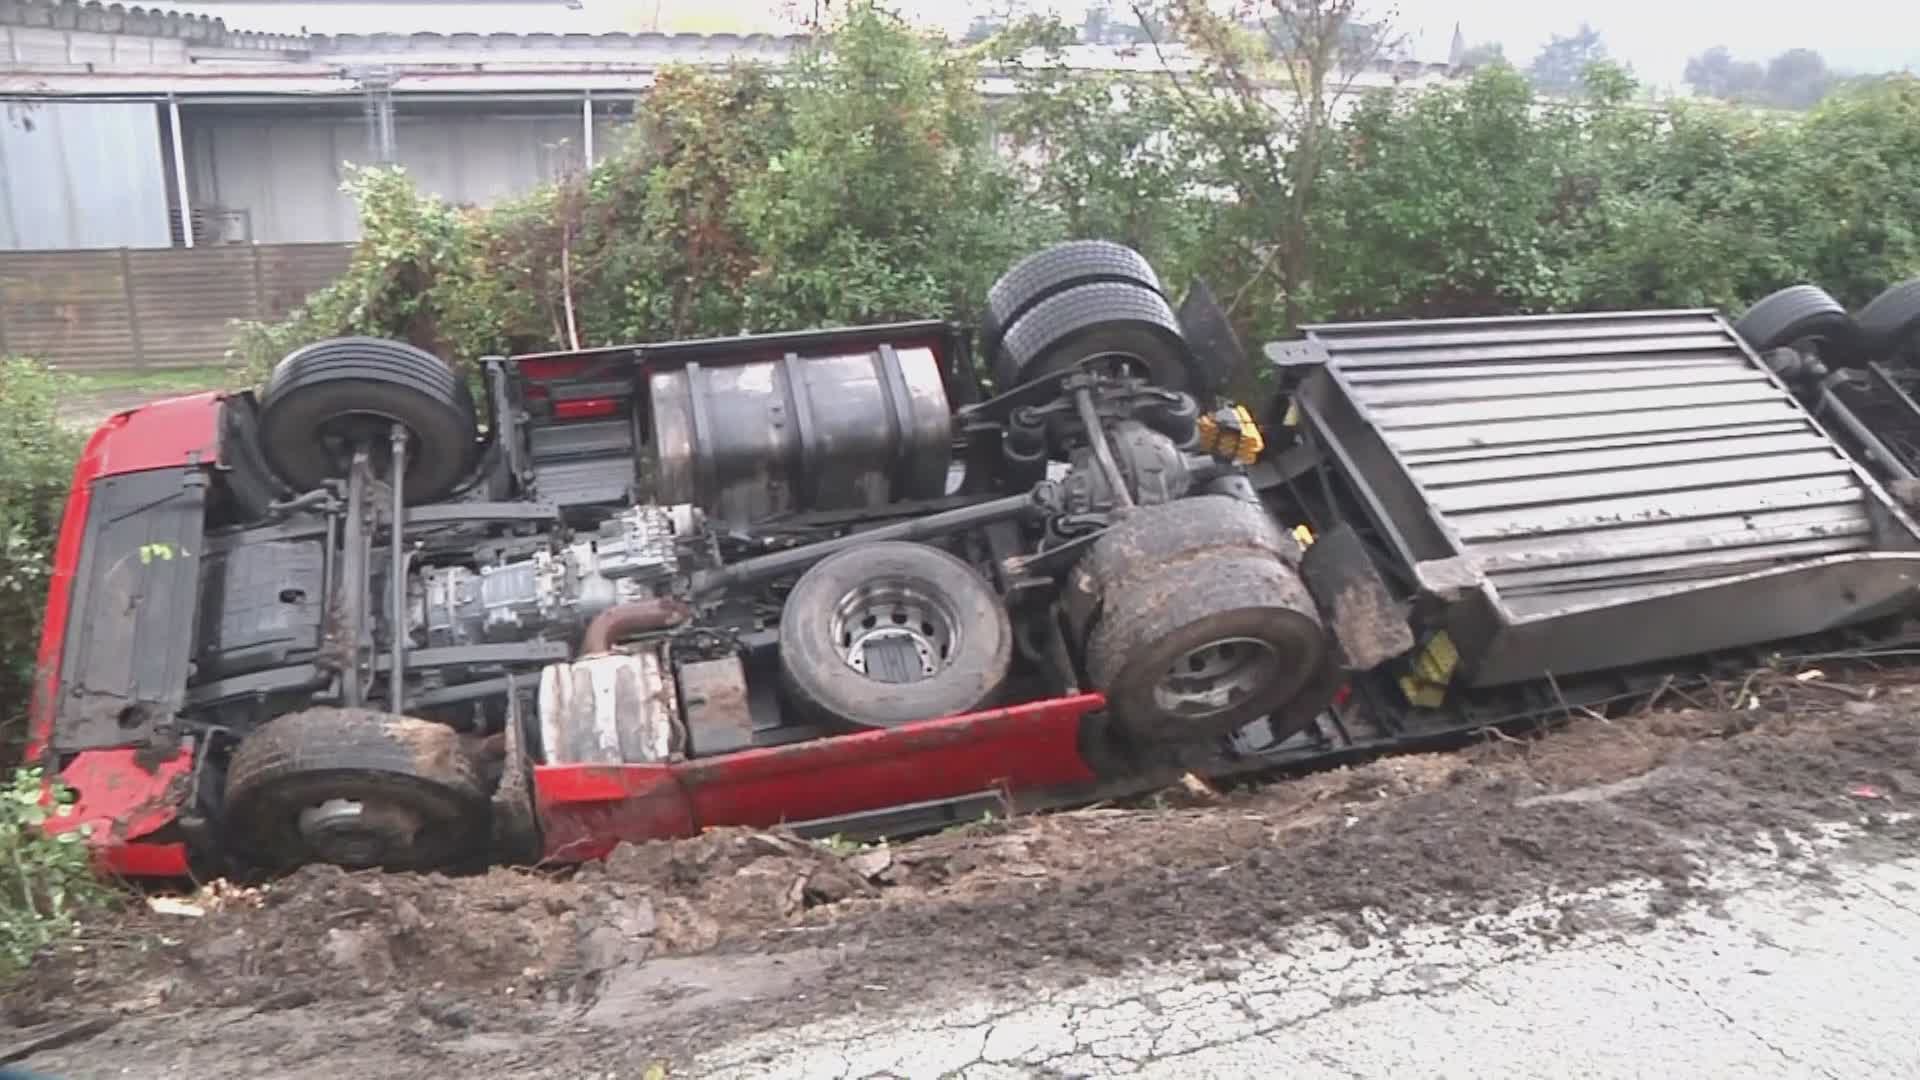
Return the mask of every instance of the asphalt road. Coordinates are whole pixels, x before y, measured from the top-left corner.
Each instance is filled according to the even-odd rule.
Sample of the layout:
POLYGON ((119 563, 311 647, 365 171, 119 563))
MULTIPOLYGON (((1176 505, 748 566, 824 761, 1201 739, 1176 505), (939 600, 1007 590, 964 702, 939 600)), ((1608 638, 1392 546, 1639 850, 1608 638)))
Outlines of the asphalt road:
POLYGON ((716 1051, 683 1073, 719 1077, 954 1077, 971 1080, 1023 1077, 1622 1077, 1721 1076, 1759 1077, 1920 1076, 1920 1037, 1913 1026, 1913 994, 1920 985, 1920 857, 1866 863, 1836 855, 1822 873, 1790 875, 1756 864, 1727 871, 1722 902, 1672 919, 1648 920, 1653 888, 1631 885, 1555 902, 1576 906, 1597 931, 1554 943, 1531 932, 1540 911, 1521 911, 1474 925, 1424 927, 1358 947, 1329 932, 1292 939, 1281 952, 1083 984, 1037 1000, 966 1002, 895 1019, 856 1017, 766 1035, 716 1051))

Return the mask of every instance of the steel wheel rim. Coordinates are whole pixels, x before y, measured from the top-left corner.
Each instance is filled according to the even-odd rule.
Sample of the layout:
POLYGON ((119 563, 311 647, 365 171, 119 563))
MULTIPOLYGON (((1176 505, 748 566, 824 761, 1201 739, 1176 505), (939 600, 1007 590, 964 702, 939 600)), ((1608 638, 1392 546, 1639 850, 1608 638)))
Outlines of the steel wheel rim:
POLYGON ((1281 659, 1273 644, 1253 637, 1230 637, 1204 643, 1176 658, 1152 689, 1156 708, 1175 717, 1206 718, 1234 709, 1273 683, 1282 668, 1281 659))
POLYGON ((300 836, 310 850, 324 861, 347 867, 364 868, 402 863, 413 854, 416 838, 423 825, 420 815, 413 809, 395 803, 333 798, 300 810, 297 821, 300 836))
POLYGON ((843 663, 867 678, 884 683, 909 683, 931 678, 948 665, 959 646, 962 633, 960 621, 947 599, 921 582, 903 578, 885 578, 866 582, 844 594, 834 606, 828 630, 843 663))

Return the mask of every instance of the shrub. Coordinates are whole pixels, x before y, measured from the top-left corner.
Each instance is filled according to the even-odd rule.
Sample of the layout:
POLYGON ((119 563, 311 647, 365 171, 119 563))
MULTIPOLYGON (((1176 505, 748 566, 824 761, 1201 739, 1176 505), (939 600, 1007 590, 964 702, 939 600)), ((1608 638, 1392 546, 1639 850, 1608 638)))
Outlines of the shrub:
POLYGON ((0 978, 24 968, 37 950, 70 933, 80 912, 106 901, 110 893, 93 873, 85 834, 77 829, 50 835, 43 827, 49 817, 68 812, 57 791, 44 789, 40 769, 20 769, 0 791, 0 978))
POLYGON ((31 696, 40 622, 64 501, 81 438, 58 423, 57 406, 67 381, 30 360, 0 358, 0 770, 15 761, 24 735, 24 718, 31 696))

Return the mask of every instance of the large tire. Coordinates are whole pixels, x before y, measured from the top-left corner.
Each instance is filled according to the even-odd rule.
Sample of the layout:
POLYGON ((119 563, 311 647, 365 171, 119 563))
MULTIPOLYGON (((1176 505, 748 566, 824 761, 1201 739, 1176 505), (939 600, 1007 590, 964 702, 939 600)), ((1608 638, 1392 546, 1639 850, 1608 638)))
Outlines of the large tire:
POLYGON ((1110 529, 1071 573, 1064 600, 1070 623, 1083 644, 1089 679, 1107 697, 1118 730, 1137 747, 1164 747, 1219 738, 1269 714, 1276 725, 1309 723, 1319 710, 1290 708, 1314 688, 1332 650, 1311 597, 1296 570, 1301 550, 1258 505, 1222 496, 1201 496, 1135 510, 1110 529), (1233 645, 1214 661, 1231 660, 1233 648, 1245 647, 1240 668, 1208 667, 1209 646, 1233 645), (1179 685, 1195 672, 1221 678, 1218 687, 1179 685), (1189 662, 1185 672, 1175 672, 1176 662, 1189 662), (1198 656, 1205 671, 1190 666, 1198 656))
POLYGON ((1165 296, 1161 283, 1148 261, 1135 250, 1107 240, 1078 240, 1056 244, 1027 256, 1002 275, 990 288, 982 324, 981 356, 995 358, 1006 330, 1034 306, 1060 292, 1081 285, 1108 282, 1133 283, 1165 296))
POLYGON ((235 848, 265 865, 287 867, 309 862, 332 862, 350 867, 416 870, 455 865, 481 852, 490 838, 487 786, 480 767, 452 729, 436 723, 364 709, 317 708, 277 717, 246 737, 228 764, 225 793, 224 832, 235 848))
POLYGON ((874 729, 971 711, 993 703, 1007 678, 1012 656, 1012 629, 1002 601, 973 568, 944 551, 914 542, 877 542, 837 553, 807 571, 787 596, 780 623, 780 668, 787 694, 803 710, 854 728, 874 729))
POLYGON ((409 503, 431 502, 451 493, 471 472, 478 452, 476 410, 467 384, 447 365, 429 353, 402 342, 366 337, 345 337, 320 342, 292 352, 276 366, 261 396, 260 427, 262 448, 271 469, 294 490, 306 492, 345 474, 352 440, 363 438, 383 461, 391 425, 398 421, 410 434, 404 492, 409 503))
POLYGON ((1137 747, 1172 746, 1221 739, 1262 716, 1282 717, 1323 668, 1329 645, 1310 595, 1296 573, 1277 559, 1234 552, 1200 552, 1109 590, 1086 649, 1087 675, 1105 697, 1119 727, 1137 747))
POLYGON ((1859 346, 1859 332, 1853 319, 1833 297, 1817 286, 1803 284, 1782 289, 1758 301, 1734 323, 1733 329, 1755 352, 1763 354, 1779 348, 1813 342, 1822 358, 1832 365, 1852 359, 1859 346))
POLYGON ((1877 361, 1890 360, 1912 351, 1920 351, 1920 277, 1887 288, 1854 317, 1859 331, 1861 349, 1869 359, 1877 361))
POLYGON ((1076 636, 1083 641, 1099 613, 1107 590, 1123 587, 1132 576, 1157 573, 1160 567, 1182 561, 1196 554, 1235 552, 1273 558, 1297 567, 1302 553, 1297 541, 1283 531, 1260 505, 1222 495, 1200 495, 1164 504, 1137 508, 1107 531, 1069 574, 1061 603, 1076 636))
POLYGON ((1163 295, 1137 284, 1108 282, 1073 287, 1044 300, 1022 315, 1007 332, 993 370, 1000 391, 1049 374, 1069 369, 1084 360, 1106 352, 1132 357, 1145 369, 1143 373, 1153 384, 1172 390, 1184 390, 1190 381, 1189 353, 1176 317, 1163 295))

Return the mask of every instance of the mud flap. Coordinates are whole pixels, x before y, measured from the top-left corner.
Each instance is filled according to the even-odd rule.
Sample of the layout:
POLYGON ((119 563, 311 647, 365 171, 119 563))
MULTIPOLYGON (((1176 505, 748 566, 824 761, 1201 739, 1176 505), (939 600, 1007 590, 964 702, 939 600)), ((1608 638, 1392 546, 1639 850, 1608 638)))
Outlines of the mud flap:
POLYGON ((1301 564, 1302 575, 1339 646, 1343 667, 1350 671, 1365 671, 1414 648, 1414 636, 1400 605, 1394 601, 1357 533, 1344 523, 1317 538, 1307 549, 1301 564))
POLYGON ((1195 280, 1180 305, 1177 318, 1192 355, 1193 388, 1205 395, 1215 395, 1228 388, 1234 378, 1246 368, 1245 353, 1228 317, 1205 281, 1195 280))
POLYGON ((507 710, 503 739, 504 765, 496 788, 491 798, 491 847, 496 861, 512 864, 532 864, 541 857, 541 838, 533 801, 532 766, 527 747, 526 722, 519 689, 513 677, 508 675, 507 710))

